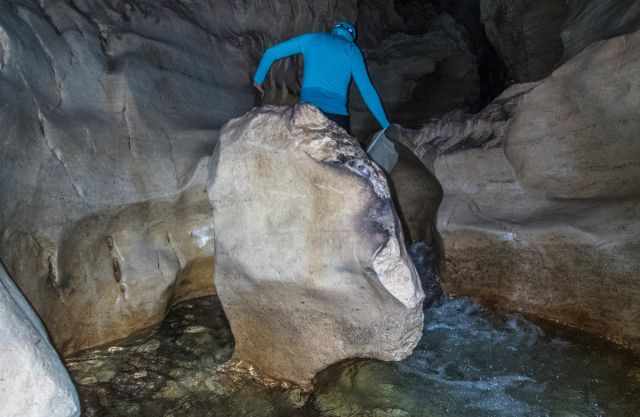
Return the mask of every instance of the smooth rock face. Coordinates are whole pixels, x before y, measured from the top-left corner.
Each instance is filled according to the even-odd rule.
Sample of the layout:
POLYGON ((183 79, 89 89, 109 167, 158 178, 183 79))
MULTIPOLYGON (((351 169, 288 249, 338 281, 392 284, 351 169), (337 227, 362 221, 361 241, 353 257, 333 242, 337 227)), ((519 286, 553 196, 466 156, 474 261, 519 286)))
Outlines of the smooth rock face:
POLYGON ((512 77, 519 82, 538 80, 544 77, 561 62, 564 50, 559 34, 561 31, 568 12, 567 2, 554 0, 481 0, 481 11, 487 34, 489 38, 504 61, 512 77))
POLYGON ((232 328, 236 342, 235 359, 251 363, 268 376, 308 387, 315 373, 331 364, 350 357, 368 357, 386 360, 399 360, 410 354, 421 336, 423 293, 414 267, 406 252, 402 234, 384 175, 368 158, 357 142, 310 105, 292 107, 268 107, 254 110, 242 118, 233 120, 223 129, 219 145, 214 155, 209 195, 214 211, 216 258, 216 288, 232 328))
POLYGON ((442 283, 448 293, 473 297, 486 303, 524 312, 586 330, 640 350, 640 195, 640 150, 636 135, 640 128, 638 117, 638 92, 640 34, 636 33, 595 44, 564 65, 542 83, 513 87, 480 114, 428 125, 408 141, 425 162, 433 161, 434 173, 444 189, 444 198, 438 214, 438 229, 444 241, 445 264, 442 283))
POLYGON ((640 3, 636 0, 575 0, 570 2, 570 13, 561 36, 565 50, 565 57, 571 58, 594 42, 633 32, 640 29, 640 3))
MULTIPOLYGON (((174 199, 155 200, 102 211, 76 222, 64 235, 57 254, 54 247, 43 248, 29 236, 18 235, 18 245, 3 251, 12 255, 14 269, 27 270, 42 267, 47 273, 42 278, 47 287, 31 289, 38 296, 33 300, 43 304, 42 314, 52 318, 47 324, 57 346, 63 354, 125 337, 135 331, 148 328, 160 322, 171 304, 181 300, 214 293, 213 272, 213 230, 211 211, 205 187, 201 186, 180 194, 174 199), (49 256, 47 265, 32 265, 33 260, 43 256, 42 251, 49 256)), ((206 177, 206 169, 200 169, 201 173, 206 177)))
POLYGON ((482 17, 488 37, 508 67, 510 75, 515 81, 524 82, 539 80, 547 76, 556 68, 594 42, 625 34, 640 29, 640 4, 635 0, 581 0, 567 1, 545 0, 540 1, 524 0, 480 0, 482 17))
POLYGON ((50 343, 45 328, 6 272, 0 263, 0 399, 0 414, 4 417, 80 417, 79 402, 75 388, 58 355, 50 343))
MULTIPOLYGON (((210 207, 206 193, 206 167, 222 124, 252 108, 255 100, 251 77, 263 48, 293 35, 312 30, 323 30, 337 18, 354 18, 357 14, 355 1, 301 1, 277 0, 252 4, 235 0, 175 2, 96 0, 54 1, 8 0, 0 2, 0 127, 4 131, 0 148, 0 189, 7 198, 0 199, 0 258, 48 327, 54 342, 65 354, 117 339, 161 321, 168 305, 180 299, 212 293, 213 248, 210 207)), ((276 74, 295 72, 289 63, 281 63, 276 74)))
POLYGON ((569 199, 598 199, 640 197, 640 115, 640 31, 601 43, 595 44, 556 71, 553 75, 524 98, 509 130, 505 151, 519 181, 528 191, 541 193, 550 198, 569 199))

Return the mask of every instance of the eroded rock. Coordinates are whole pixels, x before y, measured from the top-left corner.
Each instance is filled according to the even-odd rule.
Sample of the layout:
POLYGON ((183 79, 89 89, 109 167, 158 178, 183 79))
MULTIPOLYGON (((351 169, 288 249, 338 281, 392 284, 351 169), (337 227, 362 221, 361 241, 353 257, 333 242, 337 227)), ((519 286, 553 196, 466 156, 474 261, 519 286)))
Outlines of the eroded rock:
POLYGON ((0 402, 0 414, 4 417, 39 417, 43 416, 60 417, 80 417, 80 409, 78 397, 74 386, 58 355, 49 341, 46 330, 23 296, 0 263, 0 394, 2 398, 0 402))
POLYGON ((427 164, 432 162, 434 173, 444 189, 444 198, 438 214, 438 229, 443 237, 445 261, 442 283, 448 293, 472 296, 486 303, 521 311, 592 332, 640 350, 640 257, 640 195, 638 191, 640 159, 636 133, 640 130, 638 115, 638 77, 640 34, 635 33, 596 44, 581 53, 539 84, 514 86, 478 115, 452 115, 444 120, 429 124, 418 134, 403 129, 399 135, 427 164))
POLYGON ((292 107, 268 107, 254 110, 242 118, 233 120, 224 128, 214 159, 209 194, 214 210, 216 257, 216 287, 230 322, 236 342, 235 360, 249 362, 267 376, 308 387, 314 375, 328 365, 350 357, 368 357, 386 360, 399 360, 410 354, 421 336, 423 293, 414 267, 406 252, 402 234, 384 175, 368 158, 357 142, 310 105, 292 107))

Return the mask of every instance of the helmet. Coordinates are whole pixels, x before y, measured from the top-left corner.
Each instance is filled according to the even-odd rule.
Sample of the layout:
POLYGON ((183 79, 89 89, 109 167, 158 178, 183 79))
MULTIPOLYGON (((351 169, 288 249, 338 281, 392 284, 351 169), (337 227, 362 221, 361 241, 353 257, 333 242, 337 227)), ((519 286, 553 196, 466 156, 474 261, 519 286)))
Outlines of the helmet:
POLYGON ((345 34, 350 36, 353 41, 355 41, 357 37, 357 32, 356 28, 351 22, 345 21, 341 21, 337 23, 336 23, 332 30, 333 33, 345 33, 345 34))

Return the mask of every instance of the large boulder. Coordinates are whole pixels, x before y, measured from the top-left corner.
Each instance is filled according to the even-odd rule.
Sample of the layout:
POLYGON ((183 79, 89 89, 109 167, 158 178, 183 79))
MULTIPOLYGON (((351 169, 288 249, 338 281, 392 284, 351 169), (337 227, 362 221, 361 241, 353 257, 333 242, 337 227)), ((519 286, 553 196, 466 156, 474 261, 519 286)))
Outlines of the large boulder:
POLYGON ((399 360, 410 354, 421 337, 423 292, 415 269, 407 254, 401 229, 383 172, 369 160, 355 140, 309 105, 291 107, 268 107, 254 110, 242 118, 233 120, 224 128, 214 157, 209 194, 214 210, 216 258, 216 287, 236 340, 234 359, 250 363, 267 376, 308 386, 316 373, 331 364, 352 357, 367 357, 385 360, 399 360))
POLYGON ((68 373, 50 342, 44 327, 25 299, 0 263, 0 399, 0 414, 4 417, 80 417, 80 407, 77 393, 68 373))
POLYGON ((640 32, 592 45, 540 83, 514 86, 480 114, 445 118, 441 123, 430 124, 407 141, 426 164, 432 162, 434 173, 444 189, 444 198, 438 214, 438 228, 443 237, 445 264, 442 283, 449 294, 471 296, 488 304, 516 310, 585 330, 640 350, 640 190, 640 145, 637 140, 640 123, 638 114, 640 91, 640 32))
POLYGON ((206 192, 207 164, 222 124, 252 108, 255 99, 250 77, 265 46, 308 30, 322 30, 338 17, 356 17, 355 1, 308 1, 276 0, 252 4, 235 0, 175 2, 100 0, 57 1, 9 0, 0 2, 0 126, 3 132, 0 154, 0 189, 7 198, 0 199, 0 258, 50 330, 54 342, 65 354, 114 340, 159 322, 170 304, 180 299, 213 293, 213 250, 211 212, 206 192), (298 13, 300 6, 310 13, 298 13))

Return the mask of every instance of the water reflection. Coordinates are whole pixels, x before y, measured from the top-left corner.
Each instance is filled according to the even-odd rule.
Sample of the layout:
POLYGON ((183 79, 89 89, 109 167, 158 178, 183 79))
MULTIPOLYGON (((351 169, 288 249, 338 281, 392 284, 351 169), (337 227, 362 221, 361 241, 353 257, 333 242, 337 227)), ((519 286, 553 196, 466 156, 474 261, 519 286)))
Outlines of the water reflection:
POLYGON ((160 329, 150 336, 134 337, 118 345, 86 352, 69 360, 69 367, 78 385, 84 408, 83 416, 180 416, 315 417, 326 416, 381 417, 640 417, 640 360, 601 341, 551 328, 543 328, 516 315, 503 315, 490 313, 466 299, 440 301, 426 312, 425 336, 412 356, 399 364, 367 360, 348 361, 332 367, 317 377, 317 390, 310 396, 294 389, 268 388, 252 380, 225 371, 222 365, 232 356, 233 339, 218 300, 213 296, 180 304, 172 310, 160 329))

